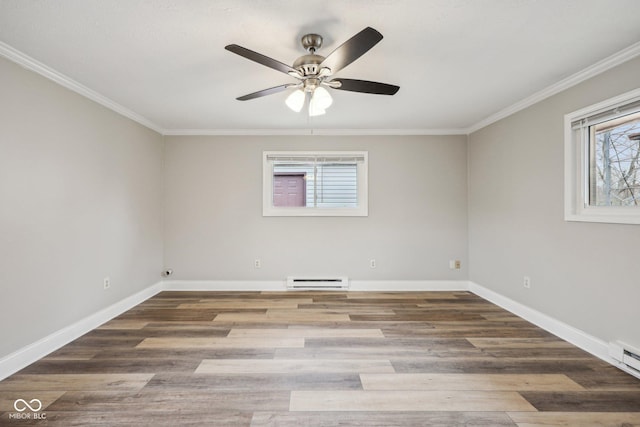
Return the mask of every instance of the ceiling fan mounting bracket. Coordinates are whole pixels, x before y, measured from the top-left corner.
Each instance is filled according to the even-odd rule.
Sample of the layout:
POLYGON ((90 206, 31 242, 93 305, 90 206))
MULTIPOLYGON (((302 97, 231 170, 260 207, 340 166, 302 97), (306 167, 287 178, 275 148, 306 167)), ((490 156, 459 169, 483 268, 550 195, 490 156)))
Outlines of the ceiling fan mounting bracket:
POLYGON ((306 34, 301 38, 301 42, 303 46, 308 52, 312 54, 322 46, 323 39, 321 35, 315 34, 306 34))

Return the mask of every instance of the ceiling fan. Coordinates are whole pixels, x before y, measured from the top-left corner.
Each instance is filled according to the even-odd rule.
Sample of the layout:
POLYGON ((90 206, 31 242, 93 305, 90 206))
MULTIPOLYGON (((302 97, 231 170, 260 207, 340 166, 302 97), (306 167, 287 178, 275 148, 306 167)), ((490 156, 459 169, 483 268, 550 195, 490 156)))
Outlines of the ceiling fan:
POLYGON ((302 45, 308 53, 296 59, 292 66, 287 65, 271 58, 235 44, 226 45, 225 49, 248 59, 289 75, 297 79, 297 83, 290 83, 254 92, 235 99, 242 101, 253 99, 295 88, 286 101, 287 106, 297 112, 301 111, 307 99, 309 99, 309 116, 315 116, 324 114, 326 109, 331 105, 332 99, 326 88, 372 94, 393 95, 399 90, 399 86, 371 81, 340 78, 333 78, 333 75, 356 60, 378 43, 384 37, 377 30, 367 27, 338 47, 326 57, 316 54, 316 50, 322 46, 323 38, 317 34, 308 34, 303 36, 301 40, 302 45))

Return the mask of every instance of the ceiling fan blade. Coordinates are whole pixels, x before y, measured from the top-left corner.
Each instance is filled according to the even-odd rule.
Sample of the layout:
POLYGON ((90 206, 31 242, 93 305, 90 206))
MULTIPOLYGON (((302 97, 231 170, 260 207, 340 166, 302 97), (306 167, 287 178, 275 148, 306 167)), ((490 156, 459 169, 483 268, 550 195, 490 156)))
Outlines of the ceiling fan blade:
POLYGON ((236 98, 237 100, 244 101, 253 99, 273 94, 281 92, 291 87, 299 86, 293 82, 292 84, 287 84, 274 87, 262 90, 252 93, 236 98))
POLYGON ((266 56, 243 47, 235 44, 232 44, 225 46, 225 49, 238 55, 276 70, 287 74, 292 73, 299 74, 296 70, 289 66, 285 64, 266 56))
POLYGON ((333 74, 345 67, 356 60, 379 42, 384 37, 378 31, 370 27, 367 27, 341 45, 328 55, 320 65, 320 67, 326 67, 330 68, 333 74))
POLYGON ((363 80, 334 78, 331 82, 340 82, 340 87, 333 87, 334 89, 357 92, 386 95, 393 95, 399 90, 399 86, 383 83, 363 80))

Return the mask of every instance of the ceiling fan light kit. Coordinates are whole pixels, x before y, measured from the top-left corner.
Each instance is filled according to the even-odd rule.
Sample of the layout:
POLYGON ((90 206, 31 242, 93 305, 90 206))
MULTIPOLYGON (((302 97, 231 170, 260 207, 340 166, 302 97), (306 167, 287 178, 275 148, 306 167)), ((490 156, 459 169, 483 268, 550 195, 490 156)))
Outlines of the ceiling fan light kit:
POLYGON ((296 89, 287 97, 285 102, 288 107, 292 110, 296 112, 300 112, 304 106, 306 95, 301 89, 296 89))
POLYGON ((334 101, 326 88, 355 92, 385 95, 393 95, 399 90, 399 86, 370 81, 350 79, 340 79, 332 78, 334 74, 357 59, 373 47, 383 38, 381 34, 371 27, 367 27, 337 48, 326 57, 315 53, 322 45, 323 38, 317 34, 308 34, 302 37, 301 43, 308 53, 296 59, 291 67, 266 56, 234 44, 227 45, 225 49, 248 59, 289 75, 299 80, 299 82, 281 85, 242 96, 236 99, 243 101, 257 98, 295 88, 293 92, 286 98, 285 104, 295 112, 301 112, 308 98, 308 116, 316 116, 324 114, 334 101))
POLYGON ((317 87, 313 92, 310 99, 309 104, 309 116, 314 116, 321 115, 325 114, 327 108, 331 105, 333 101, 328 91, 322 87, 317 87))

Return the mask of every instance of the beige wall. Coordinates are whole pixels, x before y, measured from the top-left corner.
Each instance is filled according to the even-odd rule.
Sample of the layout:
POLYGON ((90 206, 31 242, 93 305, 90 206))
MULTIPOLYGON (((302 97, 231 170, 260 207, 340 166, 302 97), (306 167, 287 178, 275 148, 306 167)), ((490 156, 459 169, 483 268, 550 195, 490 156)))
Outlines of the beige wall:
POLYGON ((165 137, 165 266, 175 269, 174 279, 207 280, 283 280, 290 275, 344 275, 356 280, 466 280, 467 225, 466 190, 466 136, 357 136, 217 137, 165 137), (268 150, 367 150, 369 154, 369 217, 262 217, 262 152, 268 150), (448 259, 462 259, 464 269, 456 271, 449 270, 448 259), (262 269, 254 269, 254 258, 262 259, 262 269), (374 257, 377 261, 377 269, 371 269, 368 262, 374 257))
POLYGON ((640 85, 640 59, 635 59, 470 135, 469 140, 469 236, 470 280, 568 324, 606 342, 619 339, 640 347, 640 334, 637 319, 640 296, 640 227, 635 225, 565 222, 563 218, 563 115, 636 88, 640 85), (531 289, 523 289, 524 275, 531 276, 531 289))
POLYGON ((634 321, 640 299, 638 248, 640 226, 564 222, 563 218, 563 115, 639 86, 640 58, 627 63, 468 136, 460 136, 412 136, 164 137, 159 135, 6 60, 0 58, 0 260, 0 358, 157 282, 162 267, 172 267, 178 280, 281 280, 290 275, 346 275, 355 280, 470 280, 606 341, 620 339, 640 347, 640 336, 634 321), (262 150, 368 150, 369 151, 369 217, 338 218, 262 217, 262 150), (449 258, 463 260, 462 271, 448 270, 449 258), (106 292, 101 288, 104 276, 111 276, 112 288, 106 292), (531 276, 532 288, 526 291, 521 284, 524 275, 531 276), (253 268, 254 258, 262 259, 262 269, 253 268), (371 258, 377 259, 377 269, 368 268, 371 258))
POLYGON ((11 62, 0 59, 0 358, 106 307, 160 280, 162 264, 162 137, 155 133, 97 104, 11 62), (111 276, 111 290, 103 291, 104 276, 111 276))

